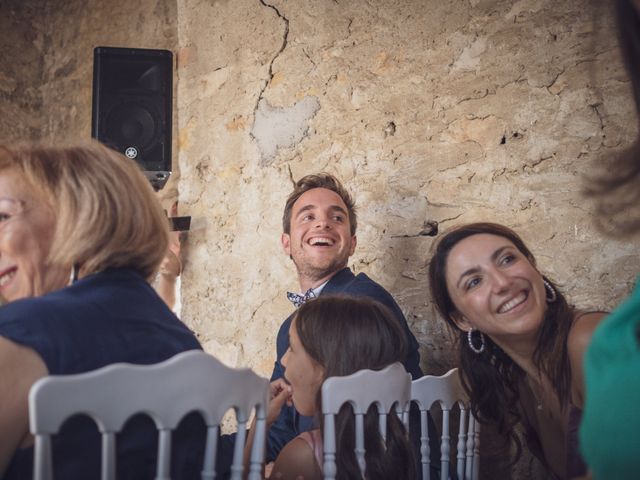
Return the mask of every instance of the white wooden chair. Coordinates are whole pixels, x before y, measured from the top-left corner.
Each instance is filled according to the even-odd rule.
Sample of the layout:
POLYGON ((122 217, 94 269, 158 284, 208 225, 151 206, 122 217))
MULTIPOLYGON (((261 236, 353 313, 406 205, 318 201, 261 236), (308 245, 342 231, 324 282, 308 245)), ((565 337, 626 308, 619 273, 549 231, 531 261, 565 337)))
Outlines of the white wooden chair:
POLYGON ((324 451, 323 472, 325 479, 336 479, 336 456, 335 417, 343 404, 348 403, 352 405, 355 417, 356 436, 355 451, 361 474, 365 479, 364 416, 371 405, 376 404, 379 415, 379 426, 382 439, 386 437, 386 425, 387 415, 393 408, 401 420, 409 402, 411 383, 411 377, 400 363, 395 363, 380 371, 362 370, 349 376, 328 378, 323 384, 321 392, 322 398, 322 410, 324 425, 323 447, 324 451))
POLYGON ((450 450, 450 413, 456 402, 460 410, 459 426, 456 447, 456 479, 461 480, 477 480, 479 476, 479 425, 471 413, 468 398, 461 384, 458 369, 454 368, 442 376, 425 376, 412 382, 411 389, 411 400, 418 405, 421 417, 421 432, 420 436, 421 446, 421 464, 423 480, 430 480, 430 457, 427 421, 430 409, 434 403, 438 403, 442 409, 441 442, 441 480, 449 479, 450 450))
POLYGON ((73 375, 48 376, 37 381, 32 387, 29 394, 30 432, 35 436, 34 465, 34 480, 52 480, 51 435, 56 433, 66 419, 75 414, 85 414, 94 419, 102 436, 101 480, 114 480, 116 470, 115 435, 132 415, 143 412, 151 417, 159 431, 156 480, 170 479, 171 433, 187 413, 197 411, 201 414, 207 427, 207 436, 202 479, 215 479, 215 460, 220 421, 230 408, 235 409, 238 426, 232 469, 232 479, 241 480, 243 471, 243 451, 247 422, 254 407, 256 412, 256 435, 251 454, 249 479, 260 480, 264 455, 266 428, 265 419, 268 396, 268 380, 260 377, 248 369, 233 369, 225 366, 212 356, 198 350, 181 353, 166 361, 153 365, 113 364, 91 372, 73 375))

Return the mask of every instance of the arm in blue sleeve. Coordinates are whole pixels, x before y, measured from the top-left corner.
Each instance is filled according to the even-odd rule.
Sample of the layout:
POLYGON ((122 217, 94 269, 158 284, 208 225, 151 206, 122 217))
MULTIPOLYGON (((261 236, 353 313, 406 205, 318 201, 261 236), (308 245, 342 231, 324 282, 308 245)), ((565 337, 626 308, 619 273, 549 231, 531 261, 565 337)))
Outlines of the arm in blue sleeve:
MULTIPOLYGON (((282 409, 279 416, 267 433, 267 449, 266 456, 267 462, 274 461, 284 446, 297 435, 294 426, 294 408, 286 405, 282 409)), ((289 330, 292 319, 292 315, 283 322, 278 333, 276 347, 277 351, 277 355, 270 381, 283 377, 284 373, 284 368, 280 362, 289 347, 289 330)))
POLYGON ((391 295, 385 291, 386 295, 377 297, 377 300, 389 308, 395 315, 400 322, 407 338, 407 356, 403 364, 407 372, 411 374, 413 380, 421 378, 423 375, 420 365, 420 361, 419 344, 413 333, 409 327, 406 319, 402 311, 391 295))

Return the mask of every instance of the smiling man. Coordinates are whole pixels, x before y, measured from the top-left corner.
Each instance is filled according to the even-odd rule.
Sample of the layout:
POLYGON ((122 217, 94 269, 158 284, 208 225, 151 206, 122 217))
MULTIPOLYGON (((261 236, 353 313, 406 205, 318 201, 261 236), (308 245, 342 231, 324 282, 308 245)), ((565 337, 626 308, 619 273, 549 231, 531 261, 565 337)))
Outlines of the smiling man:
MULTIPOLYGON (((290 257, 296 267, 301 294, 287 293, 288 297, 296 307, 309 298, 330 294, 338 294, 369 297, 387 306, 397 316, 406 332, 409 347, 404 366, 414 379, 422 376, 419 361, 418 343, 408 326, 401 310, 390 294, 381 286, 363 273, 354 275, 347 265, 349 257, 354 253, 357 242, 356 234, 357 220, 355 204, 351 196, 336 178, 326 173, 305 176, 297 182, 286 203, 283 216, 283 233, 281 239, 284 252, 290 257)), ((292 406, 285 405, 278 418, 269 431, 268 437, 267 456, 269 461, 275 459, 283 446, 302 432, 313 429, 313 418, 300 416, 292 406)), ((292 319, 292 315, 282 323, 277 338, 277 358, 271 380, 275 381, 283 376, 284 371, 281 360, 289 347, 289 331, 292 319)))

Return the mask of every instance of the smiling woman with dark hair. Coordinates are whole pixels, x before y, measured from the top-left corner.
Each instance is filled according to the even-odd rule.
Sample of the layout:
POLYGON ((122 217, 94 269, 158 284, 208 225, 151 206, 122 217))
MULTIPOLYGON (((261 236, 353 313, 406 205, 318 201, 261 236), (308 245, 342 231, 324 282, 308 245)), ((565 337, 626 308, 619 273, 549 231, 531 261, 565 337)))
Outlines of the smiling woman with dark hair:
POLYGON ((557 479, 577 478, 587 472, 578 454, 577 429, 583 404, 582 357, 592 333, 603 314, 580 312, 569 305, 557 287, 537 269, 534 256, 517 234, 504 226, 488 223, 475 223, 458 227, 446 233, 437 243, 429 267, 429 279, 432 298, 440 314, 458 336, 462 378, 476 416, 482 422, 495 425, 500 433, 514 440, 519 450, 520 444, 512 429, 519 422, 525 427, 527 445, 557 479))
MULTIPOLYGON (((29 389, 36 380, 49 374, 71 374, 89 371, 117 362, 148 364, 163 361, 182 351, 201 348, 190 330, 176 318, 147 282, 158 268, 168 248, 168 226, 165 215, 145 177, 134 162, 94 141, 84 146, 61 148, 0 148, 0 295, 9 303, 0 308, 0 419, 0 475, 4 480, 23 479, 32 477, 33 439, 29 432, 27 400, 29 389)), ((75 417, 67 421, 53 442, 54 474, 55 478, 99 478, 100 439, 93 421, 85 417, 75 417)), ((117 443, 118 452, 125 452, 118 459, 118 478, 154 479, 156 442, 154 426, 139 418, 129 421, 117 443)), ((193 442, 203 440, 204 427, 197 423, 187 423, 176 435, 186 442, 174 451, 174 478, 195 478, 198 470, 198 449, 193 442)))

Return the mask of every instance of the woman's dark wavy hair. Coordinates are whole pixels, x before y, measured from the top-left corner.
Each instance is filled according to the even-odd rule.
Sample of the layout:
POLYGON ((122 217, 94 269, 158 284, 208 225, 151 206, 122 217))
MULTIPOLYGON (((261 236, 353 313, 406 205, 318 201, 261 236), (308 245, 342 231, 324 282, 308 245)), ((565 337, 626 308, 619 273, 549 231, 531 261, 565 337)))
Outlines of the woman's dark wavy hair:
MULTIPOLYGON (((589 184, 586 189, 586 194, 597 198, 598 222, 602 228, 605 225, 613 227, 615 232, 622 234, 630 234, 640 231, 640 216, 634 216, 640 203, 640 134, 633 145, 621 153, 611 161, 606 161, 604 172, 597 177, 588 178, 589 184)), ((633 4, 632 0, 616 0, 617 20, 619 39, 621 49, 626 68, 630 78, 638 118, 640 118, 640 13, 633 4)))
MULTIPOLYGON (((481 422, 495 425, 501 435, 515 442, 516 448, 516 459, 520 457, 521 443, 512 428, 522 420, 518 407, 520 395, 519 386, 526 373, 500 348, 485 334, 485 351, 478 355, 467 346, 467 332, 460 329, 453 319, 457 310, 446 287, 446 270, 449 253, 460 241, 477 234, 488 234, 500 236, 512 242, 535 268, 536 264, 535 258, 518 234, 504 226, 491 223, 473 223, 454 228, 446 233, 436 244, 429 266, 429 278, 431 297, 438 311, 456 335, 459 346, 460 364, 464 387, 470 397, 473 412, 481 422)), ((549 378, 561 405, 565 408, 569 403, 571 371, 567 348, 567 339, 573 320, 573 310, 555 284, 543 276, 555 289, 557 296, 556 302, 548 303, 532 360, 537 368, 549 378)))
MULTIPOLYGON (((405 359, 407 350, 406 337, 398 320, 388 308, 372 299, 361 297, 332 296, 328 295, 309 301, 299 308, 294 319, 294 327, 304 349, 324 370, 325 378, 350 375, 361 369, 380 370, 395 362, 401 362, 405 359)), ((379 433, 377 410, 373 406, 365 416, 365 453, 367 480, 396 478, 415 479, 416 471, 413 451, 402 422, 393 413, 388 415, 386 446, 379 433)), ((354 451, 355 443, 355 428, 350 406, 344 406, 336 417, 337 479, 350 479, 361 478, 354 451)), ((321 412, 321 395, 319 390, 316 401, 317 411, 321 412)))

